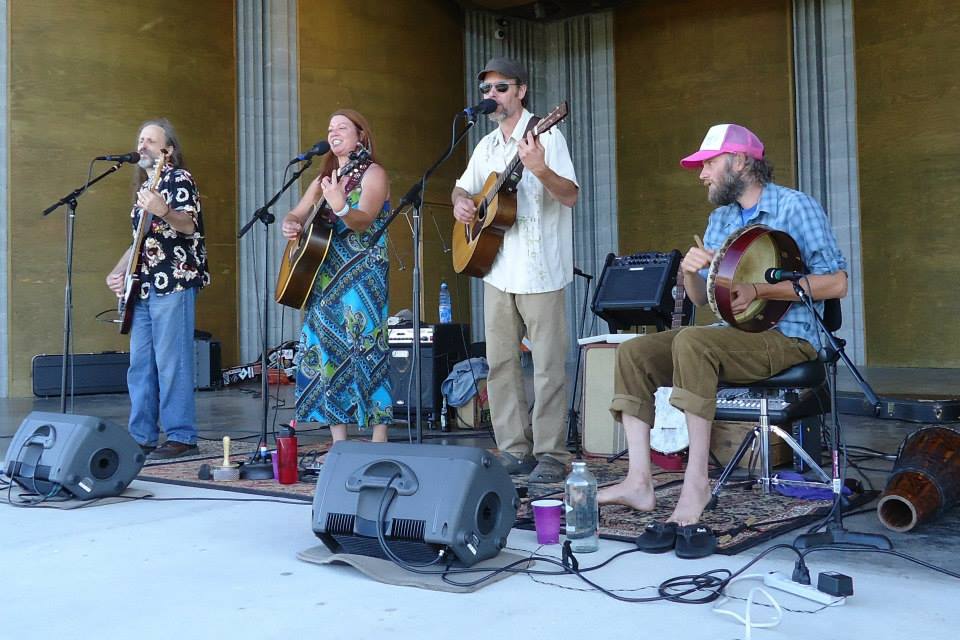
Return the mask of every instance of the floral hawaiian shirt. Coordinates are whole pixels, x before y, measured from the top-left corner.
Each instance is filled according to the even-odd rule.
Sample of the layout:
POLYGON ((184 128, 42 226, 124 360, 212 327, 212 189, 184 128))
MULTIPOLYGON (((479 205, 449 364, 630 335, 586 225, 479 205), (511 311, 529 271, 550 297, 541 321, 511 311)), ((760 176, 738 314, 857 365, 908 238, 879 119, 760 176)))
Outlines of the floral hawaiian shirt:
MULTIPOLYGON (((147 298, 152 288, 156 295, 163 295, 196 287, 202 287, 210 284, 210 275, 208 270, 199 192, 192 176, 187 170, 166 165, 157 189, 171 208, 180 212, 190 214, 193 219, 195 230, 193 234, 181 234, 159 217, 153 217, 143 245, 143 252, 140 268, 141 289, 140 298, 147 298)), ((134 204, 131 216, 135 237, 142 209, 134 204)))

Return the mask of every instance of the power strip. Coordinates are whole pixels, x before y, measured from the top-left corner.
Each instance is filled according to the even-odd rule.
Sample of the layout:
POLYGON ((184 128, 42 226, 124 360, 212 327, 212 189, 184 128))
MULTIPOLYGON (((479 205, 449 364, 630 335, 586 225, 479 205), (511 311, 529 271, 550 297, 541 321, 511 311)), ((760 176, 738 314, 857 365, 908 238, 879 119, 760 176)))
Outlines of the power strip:
POLYGON ((807 599, 824 605, 831 606, 845 603, 846 597, 834 596, 819 590, 814 586, 810 585, 804 585, 794 581, 789 577, 782 573, 778 572, 770 572, 764 576, 764 585, 793 594, 799 597, 807 599))

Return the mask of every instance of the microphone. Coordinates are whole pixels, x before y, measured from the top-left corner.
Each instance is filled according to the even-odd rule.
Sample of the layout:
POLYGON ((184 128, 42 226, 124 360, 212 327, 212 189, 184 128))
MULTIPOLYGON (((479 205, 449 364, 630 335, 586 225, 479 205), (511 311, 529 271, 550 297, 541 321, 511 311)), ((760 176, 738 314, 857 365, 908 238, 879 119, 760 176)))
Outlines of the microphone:
POLYGON ((140 159, 140 154, 137 152, 130 152, 130 153, 119 155, 105 155, 96 157, 95 160, 102 161, 109 161, 123 163, 137 163, 140 159))
POLYGON ((774 284, 786 281, 796 282, 805 278, 809 274, 793 271, 787 271, 775 268, 769 268, 764 273, 764 278, 767 283, 774 284))
POLYGON ((288 163, 289 166, 299 161, 306 161, 318 155, 322 155, 326 153, 330 150, 330 146, 328 142, 324 140, 317 142, 308 150, 297 156, 288 163))
POLYGON ((465 108, 462 112, 465 115, 469 117, 474 117, 491 113, 497 109, 497 102, 492 99, 488 98, 481 101, 474 106, 465 108))

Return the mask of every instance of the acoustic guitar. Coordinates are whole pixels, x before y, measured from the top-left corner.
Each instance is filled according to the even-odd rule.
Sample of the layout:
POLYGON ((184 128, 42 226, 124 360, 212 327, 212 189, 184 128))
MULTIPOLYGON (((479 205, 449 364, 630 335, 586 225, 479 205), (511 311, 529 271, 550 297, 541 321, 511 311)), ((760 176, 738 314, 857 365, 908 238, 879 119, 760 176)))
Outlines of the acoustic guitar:
MULTIPOLYGON (((152 214, 142 209, 125 271, 124 288, 122 293, 118 300, 118 313, 120 320, 120 333, 124 335, 129 333, 132 328, 134 305, 140 294, 141 284, 139 273, 142 261, 143 245, 152 223, 152 214)), ((156 162, 149 179, 147 189, 152 190, 158 186, 162 172, 167 160, 166 156, 168 152, 161 148, 161 155, 156 162)))
MULTIPOLYGON (((456 272, 478 277, 484 277, 490 270, 502 244, 504 234, 516 221, 516 191, 522 175, 523 166, 517 153, 502 173, 493 172, 489 175, 480 192, 472 197, 477 209, 477 219, 470 225, 455 221, 452 240, 453 265, 456 272)), ((560 122, 568 115, 568 103, 564 101, 532 128, 534 139, 560 122)))
MULTIPOLYGON (((297 309, 303 308, 313 288, 316 277, 329 249, 332 238, 335 217, 326 202, 323 196, 313 206, 297 237, 287 243, 279 270, 274 299, 279 303, 297 309)), ((337 170, 337 179, 350 174, 344 190, 348 195, 360 182, 364 173, 371 163, 369 150, 361 147, 350 153, 349 162, 337 170)))

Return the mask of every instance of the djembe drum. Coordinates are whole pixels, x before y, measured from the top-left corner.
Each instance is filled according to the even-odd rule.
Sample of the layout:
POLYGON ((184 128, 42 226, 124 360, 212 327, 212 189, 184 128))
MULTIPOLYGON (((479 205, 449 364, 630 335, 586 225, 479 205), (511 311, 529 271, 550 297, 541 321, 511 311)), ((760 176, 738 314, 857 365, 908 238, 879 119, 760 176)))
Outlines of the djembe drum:
POLYGON ((901 443, 894 468, 878 504, 877 512, 880 520, 887 528, 900 532, 906 532, 923 522, 934 519, 960 500, 960 431, 944 426, 932 426, 920 429, 911 434, 901 443))

